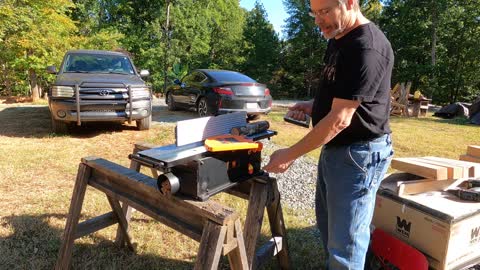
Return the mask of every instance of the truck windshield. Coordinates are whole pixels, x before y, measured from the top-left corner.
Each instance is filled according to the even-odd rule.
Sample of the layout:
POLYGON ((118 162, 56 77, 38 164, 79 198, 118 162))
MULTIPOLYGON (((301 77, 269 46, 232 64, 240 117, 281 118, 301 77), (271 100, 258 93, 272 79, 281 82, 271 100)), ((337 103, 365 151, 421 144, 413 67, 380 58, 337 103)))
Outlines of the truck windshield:
POLYGON ((124 74, 135 74, 131 63, 126 56, 118 55, 87 54, 68 54, 65 60, 63 68, 63 72, 68 73, 101 73, 124 74))

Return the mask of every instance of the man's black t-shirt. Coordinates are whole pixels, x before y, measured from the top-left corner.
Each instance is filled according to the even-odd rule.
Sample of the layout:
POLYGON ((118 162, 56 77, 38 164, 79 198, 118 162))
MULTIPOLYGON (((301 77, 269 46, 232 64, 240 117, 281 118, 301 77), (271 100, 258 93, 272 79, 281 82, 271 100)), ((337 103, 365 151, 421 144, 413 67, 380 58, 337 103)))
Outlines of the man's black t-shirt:
POLYGON ((391 132, 389 125, 390 95, 391 77, 394 59, 393 52, 390 44, 383 33, 372 23, 367 23, 354 29, 341 38, 329 40, 328 47, 324 59, 325 66, 322 73, 322 79, 315 95, 312 113, 312 120, 314 126, 329 113, 334 98, 360 101, 361 103, 354 114, 351 124, 330 141, 327 145, 344 145, 376 138, 391 132))

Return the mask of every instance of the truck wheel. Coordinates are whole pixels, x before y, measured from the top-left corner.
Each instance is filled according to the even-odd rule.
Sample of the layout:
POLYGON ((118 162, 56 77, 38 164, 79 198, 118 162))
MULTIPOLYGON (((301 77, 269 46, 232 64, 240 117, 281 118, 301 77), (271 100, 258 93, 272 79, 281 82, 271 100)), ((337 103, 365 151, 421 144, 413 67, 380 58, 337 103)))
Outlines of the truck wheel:
POLYGON ((197 104, 197 112, 200 117, 212 116, 213 115, 211 111, 208 106, 207 101, 205 97, 201 97, 197 104))
POLYGON ((138 130, 149 130, 151 125, 152 117, 151 113, 150 116, 147 117, 139 120, 136 120, 136 125, 138 130))
POLYGON ((59 121, 53 118, 55 117, 51 116, 51 120, 52 130, 54 133, 60 134, 64 134, 68 133, 68 127, 66 122, 59 121))
POLYGON ((168 93, 167 96, 167 100, 168 110, 173 111, 177 110, 177 108, 174 101, 171 93, 168 93))
POLYGON ((252 121, 260 119, 260 115, 256 114, 247 114, 247 122, 250 121, 252 121))

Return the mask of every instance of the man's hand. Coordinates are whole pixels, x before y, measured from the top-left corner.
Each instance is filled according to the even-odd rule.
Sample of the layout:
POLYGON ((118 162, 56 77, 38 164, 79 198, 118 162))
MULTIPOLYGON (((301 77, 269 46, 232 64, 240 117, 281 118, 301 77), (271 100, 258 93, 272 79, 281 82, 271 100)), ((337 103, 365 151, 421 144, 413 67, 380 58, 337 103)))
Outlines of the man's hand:
POLYGON ((294 159, 289 156, 291 156, 289 150, 289 148, 284 148, 286 149, 281 149, 277 150, 270 156, 270 160, 268 164, 262 168, 264 169, 262 170, 273 173, 282 173, 286 171, 291 165, 293 163, 294 159))
POLYGON ((287 117, 302 121, 306 120, 305 119, 305 114, 310 115, 312 114, 313 101, 305 101, 303 102, 299 102, 297 103, 293 106, 288 108, 289 110, 286 115, 287 117))

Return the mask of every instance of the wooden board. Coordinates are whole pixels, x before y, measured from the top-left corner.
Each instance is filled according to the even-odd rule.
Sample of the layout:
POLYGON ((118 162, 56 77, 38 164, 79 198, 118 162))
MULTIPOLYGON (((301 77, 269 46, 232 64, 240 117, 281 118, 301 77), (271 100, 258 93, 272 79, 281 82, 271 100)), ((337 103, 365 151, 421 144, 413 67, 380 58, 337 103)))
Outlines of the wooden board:
POLYGON ((446 180, 442 181, 434 180, 418 180, 416 181, 410 181, 398 182, 398 195, 401 196, 411 195, 428 192, 435 191, 442 191, 457 180, 446 180))
POLYGON ((440 180, 444 180, 448 178, 448 171, 446 167, 434 165, 427 163, 412 160, 409 158, 394 158, 391 163, 391 168, 395 169, 424 177, 430 179, 440 180))
MULTIPOLYGON (((430 164, 447 168, 447 179, 456 179, 464 177, 464 171, 464 167, 458 166, 454 164, 448 162, 442 161, 438 161, 421 158, 409 158, 410 160, 418 162, 430 164)), ((468 177, 468 169, 466 173, 466 177, 468 177)))
POLYGON ((480 146, 474 145, 469 145, 467 148, 467 155, 469 155, 475 157, 480 158, 480 146))
POLYGON ((471 162, 480 163, 480 157, 476 157, 469 155, 461 155, 460 158, 460 160, 471 162))
POLYGON ((426 156, 428 157, 422 157, 422 159, 425 159, 439 161, 445 162, 449 164, 453 164, 456 166, 462 166, 460 167, 468 168, 468 175, 466 176, 464 171, 464 177, 476 177, 480 177, 480 164, 473 162, 464 161, 460 160, 450 159, 438 157, 426 156))

